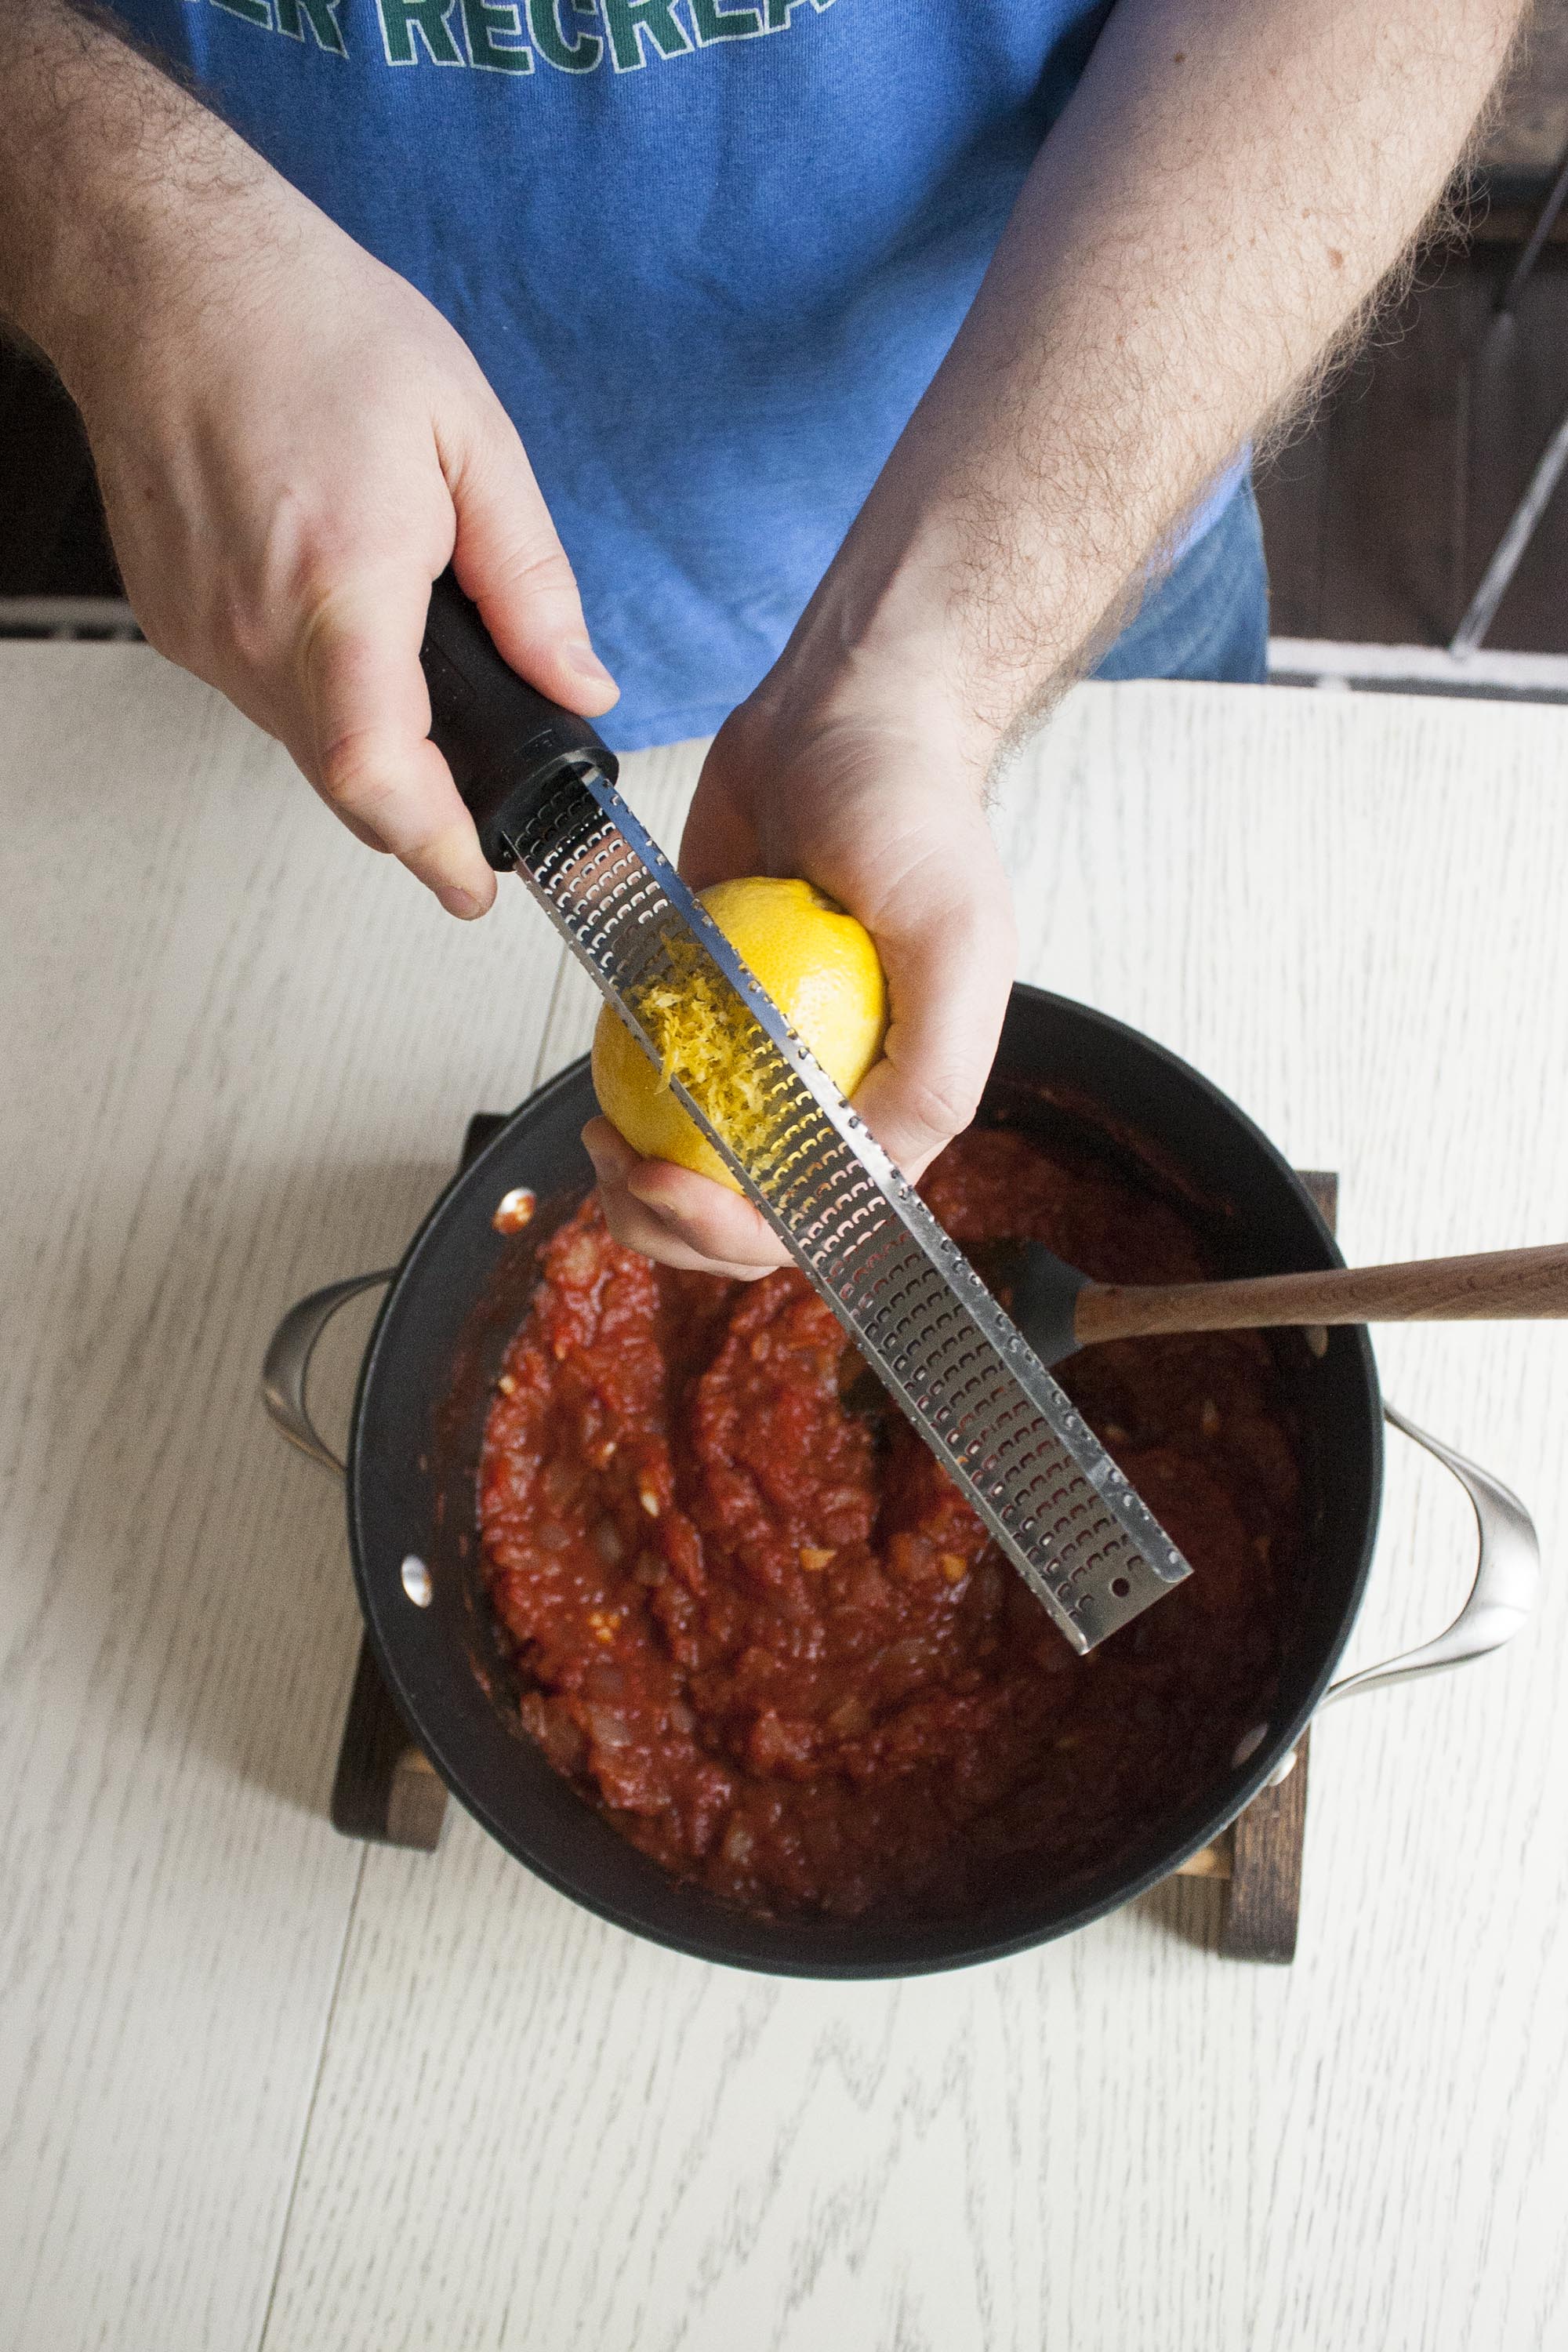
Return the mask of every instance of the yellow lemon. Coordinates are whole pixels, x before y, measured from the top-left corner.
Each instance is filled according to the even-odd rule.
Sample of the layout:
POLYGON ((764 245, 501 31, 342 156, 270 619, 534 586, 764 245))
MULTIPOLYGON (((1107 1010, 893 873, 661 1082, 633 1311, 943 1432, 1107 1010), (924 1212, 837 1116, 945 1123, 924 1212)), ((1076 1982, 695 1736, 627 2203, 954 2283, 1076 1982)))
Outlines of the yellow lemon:
MULTIPOLYGON (((674 977, 646 989, 637 1009, 663 1052, 662 1068, 657 1068, 608 1005, 601 1013, 592 1051, 593 1079, 600 1108, 638 1153, 683 1165, 738 1191, 739 1185, 673 1095, 668 1079, 677 1075, 743 1158, 766 1143, 768 1123, 763 1090, 736 1032, 699 967, 683 975, 678 962, 674 977)), ((702 906, 845 1096, 852 1095, 880 1054, 888 1020, 886 984, 876 949, 863 925, 804 880, 755 877, 724 882, 700 894, 702 906)))

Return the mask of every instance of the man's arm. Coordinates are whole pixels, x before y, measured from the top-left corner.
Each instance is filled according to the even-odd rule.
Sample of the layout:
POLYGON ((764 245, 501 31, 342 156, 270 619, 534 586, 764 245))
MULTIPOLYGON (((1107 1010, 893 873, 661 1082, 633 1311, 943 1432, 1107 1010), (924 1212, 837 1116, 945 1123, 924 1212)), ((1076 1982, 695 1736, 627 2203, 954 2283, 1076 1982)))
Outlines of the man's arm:
MULTIPOLYGON (((1041 152, 969 316, 773 673, 719 737, 693 807, 685 859, 700 885, 741 871, 801 872, 845 902, 873 929, 888 969, 893 1013, 887 1059, 868 1078, 857 1105, 898 1160, 916 1171, 970 1118, 992 1057, 1012 973, 1005 889, 977 812, 999 747, 1045 709, 1096 648, 1196 499, 1247 440, 1278 416, 1357 320, 1436 202, 1501 68, 1521 9, 1510 0, 1119 0, 1077 92, 1041 152)), ((779 1247, 749 1203, 684 1171, 637 1160, 603 1121, 590 1130, 610 1218, 621 1238, 673 1262, 754 1269, 780 1262, 779 1247)))
POLYGON ((52 360, 84 415, 127 593, 151 642, 223 691, 283 743, 337 814, 369 845, 393 851, 458 915, 483 912, 496 887, 470 821, 428 736, 429 708, 417 657, 431 581, 451 558, 509 659, 542 689, 585 714, 604 711, 616 691, 590 649, 574 580, 516 434, 460 338, 416 291, 366 254, 222 123, 103 25, 56 0, 0 0, 0 306, 52 360))
POLYGON ((786 659, 830 668, 847 641, 890 670, 921 652, 950 698, 993 739, 1034 713, 1066 679, 1163 541, 1244 443, 1277 418, 1363 310, 1436 205, 1502 66, 1521 10, 1519 0, 1331 0, 1305 9, 1288 0, 1120 0, 1062 121, 1045 144, 970 316, 870 498, 786 659))

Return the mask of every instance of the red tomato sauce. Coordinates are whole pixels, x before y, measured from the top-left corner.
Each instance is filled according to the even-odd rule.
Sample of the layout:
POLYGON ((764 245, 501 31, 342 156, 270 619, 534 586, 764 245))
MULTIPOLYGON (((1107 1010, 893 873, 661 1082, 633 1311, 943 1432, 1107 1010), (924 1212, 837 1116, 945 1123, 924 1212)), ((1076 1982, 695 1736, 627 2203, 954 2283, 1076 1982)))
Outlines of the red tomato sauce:
MULTIPOLYGON (((552 1761, 626 1836, 671 1871, 757 1913, 950 1915, 984 1902, 1026 1872, 1067 1874, 1104 1859, 1225 1772, 1239 1742, 1263 1720, 1276 1683, 1281 1585, 1299 1553, 1301 1480, 1269 1342, 1252 1333, 1110 1343, 1071 1360, 1062 1382, 1194 1566, 1189 1581, 1085 1659, 1077 1657, 897 1410, 852 1410, 843 1397, 858 1361, 831 1314, 794 1270, 746 1286, 662 1269, 613 1242, 591 1200, 542 1248, 538 1292, 508 1349, 487 1426, 479 1488, 487 1587, 521 1677, 522 1719, 552 1761)), ((1003 1129, 963 1136, 932 1167, 921 1190, 960 1244, 1036 1237, 1100 1280, 1194 1280, 1211 1270, 1194 1225, 1152 1191, 1003 1129)))

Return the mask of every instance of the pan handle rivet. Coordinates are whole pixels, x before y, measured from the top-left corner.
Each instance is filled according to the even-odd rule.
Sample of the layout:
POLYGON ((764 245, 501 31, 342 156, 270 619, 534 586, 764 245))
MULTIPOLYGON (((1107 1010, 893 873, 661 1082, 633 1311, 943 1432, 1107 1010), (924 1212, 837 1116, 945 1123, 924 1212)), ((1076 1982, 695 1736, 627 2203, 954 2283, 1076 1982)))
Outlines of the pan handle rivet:
POLYGON ((1268 1733, 1268 1727, 1266 1723, 1255 1726, 1246 1733, 1237 1744, 1231 1759, 1232 1769, 1238 1769, 1247 1762, 1262 1745, 1268 1733))
POLYGON ((419 1608, 427 1608, 433 1599, 433 1585, 429 1571, 425 1562, 416 1555, 410 1554, 404 1559, 401 1568, 401 1580, 407 1597, 419 1608))

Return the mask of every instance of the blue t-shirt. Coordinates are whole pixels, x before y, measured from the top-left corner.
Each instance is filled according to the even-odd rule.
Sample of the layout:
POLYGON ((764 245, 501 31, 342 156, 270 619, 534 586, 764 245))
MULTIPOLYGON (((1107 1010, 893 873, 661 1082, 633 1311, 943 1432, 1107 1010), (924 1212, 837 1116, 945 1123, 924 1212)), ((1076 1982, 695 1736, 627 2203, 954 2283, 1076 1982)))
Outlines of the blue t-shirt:
MULTIPOLYGON (((1108 12, 1109 0, 113 0, 127 26, 188 72, 214 109, 352 236, 425 292, 464 336, 518 427, 577 576, 593 639, 624 691, 605 731, 624 750, 710 731, 773 662, 958 328, 1036 152, 1071 90, 1108 12)), ((1227 477, 1195 521, 1201 529, 1233 484, 1227 477)))

